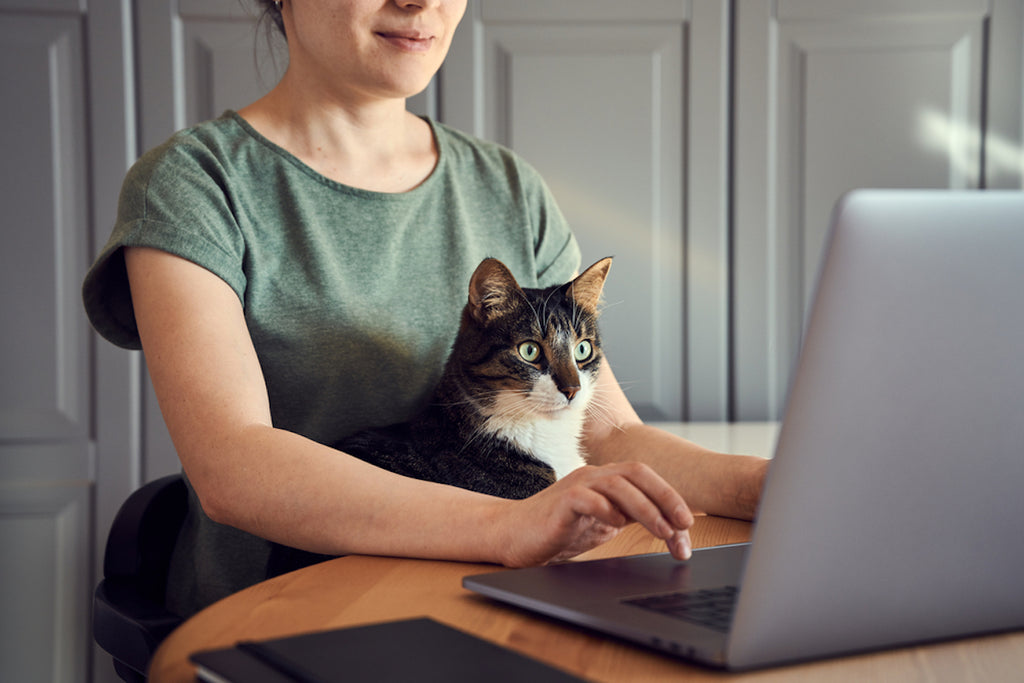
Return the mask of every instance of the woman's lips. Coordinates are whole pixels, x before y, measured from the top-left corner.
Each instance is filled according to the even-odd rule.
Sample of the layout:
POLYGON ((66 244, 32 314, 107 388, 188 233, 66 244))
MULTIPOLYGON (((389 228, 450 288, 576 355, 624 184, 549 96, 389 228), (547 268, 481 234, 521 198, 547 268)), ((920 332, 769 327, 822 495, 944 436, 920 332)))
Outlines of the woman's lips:
POLYGON ((434 38, 432 35, 425 34, 417 32, 393 31, 381 31, 376 34, 390 45, 406 52, 426 52, 431 48, 434 38))

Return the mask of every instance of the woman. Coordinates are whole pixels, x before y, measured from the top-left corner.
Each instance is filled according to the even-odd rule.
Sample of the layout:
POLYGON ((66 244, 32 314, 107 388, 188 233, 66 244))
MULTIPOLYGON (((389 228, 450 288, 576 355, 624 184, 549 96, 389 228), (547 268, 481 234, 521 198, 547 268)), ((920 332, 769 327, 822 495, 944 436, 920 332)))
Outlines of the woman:
POLYGON ((496 256, 510 266, 525 287, 566 282, 578 268, 580 251, 537 173, 512 153, 406 112, 405 99, 423 89, 442 63, 466 0, 287 0, 261 3, 286 34, 290 65, 278 85, 260 101, 177 135, 139 160, 125 180, 115 232, 86 279, 84 297, 93 325, 116 344, 144 348, 152 381, 190 487, 190 515, 175 552, 168 594, 170 606, 184 616, 235 590, 323 555, 363 553, 532 565, 570 557, 607 540, 628 523, 640 521, 679 558, 688 557, 693 510, 750 518, 756 507, 767 462, 757 458, 717 454, 640 423, 607 366, 599 376, 605 410, 586 425, 585 445, 594 466, 579 469, 530 499, 511 501, 394 475, 323 445, 361 428, 404 420, 418 408, 437 378, 454 333, 470 273, 483 256, 496 256))

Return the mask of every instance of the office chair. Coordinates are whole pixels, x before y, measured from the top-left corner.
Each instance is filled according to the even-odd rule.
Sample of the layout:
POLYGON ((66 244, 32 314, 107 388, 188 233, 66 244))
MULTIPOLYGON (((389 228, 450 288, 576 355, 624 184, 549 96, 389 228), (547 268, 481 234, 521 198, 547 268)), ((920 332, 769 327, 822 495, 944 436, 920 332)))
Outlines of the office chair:
POLYGON ((131 683, 145 682, 148 665, 159 644, 183 620, 165 607, 166 585, 171 554, 187 512, 187 489, 182 475, 174 474, 147 483, 131 494, 120 508, 112 524, 104 554, 104 576, 94 592, 93 629, 95 641, 113 657, 114 670, 122 680, 131 683))

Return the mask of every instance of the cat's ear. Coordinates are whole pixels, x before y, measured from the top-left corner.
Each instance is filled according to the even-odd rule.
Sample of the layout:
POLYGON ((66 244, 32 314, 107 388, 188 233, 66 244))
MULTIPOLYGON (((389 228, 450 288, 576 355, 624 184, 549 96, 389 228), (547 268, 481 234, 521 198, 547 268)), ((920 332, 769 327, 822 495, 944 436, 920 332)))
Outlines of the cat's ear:
POLYGON ((569 295, 582 307, 591 311, 596 311, 601 298, 602 290, 612 262, 612 257, 606 257, 596 262, 569 284, 569 295))
POLYGON ((487 258, 477 267, 470 281, 468 306, 471 315, 479 323, 486 324, 511 310, 517 297, 521 295, 521 290, 513 274, 503 263, 493 258, 487 258))

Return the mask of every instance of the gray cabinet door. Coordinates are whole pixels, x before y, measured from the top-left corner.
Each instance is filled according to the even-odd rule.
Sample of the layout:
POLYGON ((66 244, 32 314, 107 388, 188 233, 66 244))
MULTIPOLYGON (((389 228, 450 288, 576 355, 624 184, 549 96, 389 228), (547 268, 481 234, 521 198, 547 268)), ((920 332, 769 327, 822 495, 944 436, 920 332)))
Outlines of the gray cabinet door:
POLYGON ((3 100, 3 124, 0 129, 4 247, 0 250, 0 548, 0 634, 0 678, 9 680, 81 681, 89 648, 90 545, 93 466, 91 436, 89 334, 78 291, 87 260, 89 228, 88 131, 86 125, 84 18, 76 2, 51 0, 42 12, 36 3, 7 1, 0 5, 0 90, 3 100))

